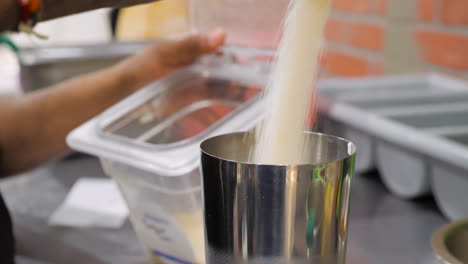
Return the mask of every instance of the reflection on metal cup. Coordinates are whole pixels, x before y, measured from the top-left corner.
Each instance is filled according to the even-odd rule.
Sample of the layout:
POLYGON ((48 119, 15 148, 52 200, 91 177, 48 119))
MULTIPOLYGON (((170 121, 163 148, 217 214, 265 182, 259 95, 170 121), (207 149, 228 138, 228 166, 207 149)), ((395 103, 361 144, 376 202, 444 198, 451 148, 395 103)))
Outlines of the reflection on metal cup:
POLYGON ((304 161, 297 165, 272 165, 256 164, 248 160, 255 140, 249 133, 235 133, 211 138, 201 143, 204 207, 206 259, 208 264, 223 263, 318 263, 341 264, 345 262, 350 192, 354 169, 355 154, 356 150, 354 144, 341 138, 315 133, 307 133, 306 148, 309 154, 305 156, 304 161))

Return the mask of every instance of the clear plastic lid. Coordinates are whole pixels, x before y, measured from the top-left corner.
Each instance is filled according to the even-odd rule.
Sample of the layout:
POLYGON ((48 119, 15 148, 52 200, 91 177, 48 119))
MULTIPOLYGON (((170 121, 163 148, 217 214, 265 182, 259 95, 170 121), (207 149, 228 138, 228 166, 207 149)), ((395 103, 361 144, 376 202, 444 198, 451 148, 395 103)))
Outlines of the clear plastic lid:
POLYGON ((118 137, 122 140, 127 140, 138 144, 163 148, 167 148, 179 146, 192 142, 202 137, 220 125, 227 122, 230 115, 234 114, 242 108, 244 104, 261 92, 258 84, 243 83, 242 80, 234 81, 196 71, 186 71, 169 82, 161 91, 122 115, 115 119, 104 123, 101 129, 104 135, 118 137))
POLYGON ((199 164, 199 143, 208 137, 231 132, 248 130, 254 127, 261 116, 262 110, 262 102, 256 98, 267 78, 268 72, 254 67, 247 67, 226 61, 211 62, 203 62, 175 73, 141 90, 70 133, 67 139, 68 144, 74 149, 97 156, 104 159, 116 161, 155 172, 160 175, 175 176, 191 173, 199 164))

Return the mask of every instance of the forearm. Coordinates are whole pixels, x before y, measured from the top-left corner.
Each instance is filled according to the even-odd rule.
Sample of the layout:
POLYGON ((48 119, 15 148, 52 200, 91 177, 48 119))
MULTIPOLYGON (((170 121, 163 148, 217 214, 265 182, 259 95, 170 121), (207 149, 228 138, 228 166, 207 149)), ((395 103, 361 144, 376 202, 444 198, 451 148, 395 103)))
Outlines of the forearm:
POLYGON ((40 19, 43 21, 53 19, 59 17, 91 10, 100 8, 108 6, 106 2, 112 2, 107 0, 101 1, 103 0, 42 0, 42 6, 40 15, 40 19))
POLYGON ((15 30, 18 24, 19 19, 20 17, 20 12, 19 7, 16 1, 17 0, 0 0, 0 33, 3 31, 11 30, 15 30))
MULTIPOLYGON (((44 21, 56 18, 78 13, 92 10, 107 7, 123 7, 151 2, 155 0, 41 0, 41 8, 39 17, 41 21, 44 21)), ((18 0, 0 0, 0 32, 10 30, 15 30, 19 22, 20 14, 18 0)))
POLYGON ((32 168, 52 159, 59 157, 69 151, 65 141, 66 135, 73 129, 130 94, 137 89, 136 84, 132 84, 132 80, 124 78, 114 67, 110 69, 68 81, 64 83, 12 101, 0 103, 5 109, 0 109, 2 121, 2 132, 0 140, 1 151, 0 176, 8 175, 32 168))
POLYGON ((42 21, 56 18, 64 16, 78 13, 92 10, 107 7, 123 7, 145 3, 147 3, 156 0, 42 0, 42 7, 40 17, 42 21))
POLYGON ((15 100, 0 99, 0 177, 34 167, 53 158, 60 156, 68 151, 65 141, 66 135, 74 128, 140 88, 174 71, 190 64, 204 54, 215 53, 224 42, 225 36, 224 31, 216 30, 209 37, 202 35, 193 36, 178 41, 164 42, 150 46, 139 54, 126 59, 111 68, 74 79, 23 97, 15 100))

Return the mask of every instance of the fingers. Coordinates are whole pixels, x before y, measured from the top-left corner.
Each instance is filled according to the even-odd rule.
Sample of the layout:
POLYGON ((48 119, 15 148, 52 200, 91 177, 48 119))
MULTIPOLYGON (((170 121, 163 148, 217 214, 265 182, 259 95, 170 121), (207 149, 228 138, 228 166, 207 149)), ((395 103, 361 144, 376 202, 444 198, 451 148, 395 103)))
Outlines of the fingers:
POLYGON ((196 35, 185 38, 181 40, 166 42, 155 47, 158 54, 159 63, 168 67, 177 67, 193 63, 197 59, 202 55, 212 53, 216 53, 220 47, 224 44, 226 36, 225 31, 218 29, 207 35, 196 35))
POLYGON ((226 36, 225 31, 218 29, 207 35, 196 35, 175 41, 169 41, 153 45, 138 55, 128 58, 115 66, 116 71, 122 73, 134 82, 134 86, 141 87, 163 76, 190 64, 194 63, 198 58, 205 54, 212 54, 217 53, 220 47, 224 44, 226 36))
POLYGON ((218 28, 209 34, 208 41, 208 49, 210 52, 214 52, 218 50, 222 45, 224 45, 226 37, 226 33, 220 28, 218 28))
POLYGON ((178 41, 171 42, 174 46, 174 43, 181 52, 184 48, 186 53, 190 53, 194 55, 201 55, 207 53, 214 53, 225 43, 226 33, 220 28, 214 30, 207 35, 203 34, 199 34, 184 38, 178 41))

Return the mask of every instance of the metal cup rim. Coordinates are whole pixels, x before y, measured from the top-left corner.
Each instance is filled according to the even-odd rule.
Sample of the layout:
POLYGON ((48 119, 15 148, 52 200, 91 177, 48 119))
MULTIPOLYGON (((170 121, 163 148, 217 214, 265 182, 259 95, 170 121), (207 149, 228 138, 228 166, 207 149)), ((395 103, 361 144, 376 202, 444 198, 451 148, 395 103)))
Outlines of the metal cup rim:
POLYGON ((253 132, 238 132, 223 134, 215 136, 208 138, 201 142, 200 147, 202 154, 224 161, 228 162, 237 163, 248 165, 259 166, 280 167, 303 166, 321 166, 319 165, 334 163, 343 160, 348 159, 356 155, 357 148, 356 148, 355 144, 350 141, 340 137, 323 133, 306 131, 305 134, 310 134, 322 137, 325 137, 333 139, 337 141, 341 141, 348 144, 348 152, 346 156, 342 158, 333 159, 326 162, 316 163, 308 163, 286 164, 270 164, 258 163, 243 161, 228 159, 217 156, 207 152, 204 147, 208 142, 217 138, 230 136, 241 135, 246 135, 253 132))
POLYGON ((459 221, 452 223, 447 224, 440 228, 432 235, 430 243, 432 249, 437 258, 444 263, 457 264, 462 264, 462 262, 453 255, 448 248, 446 242, 450 233, 455 231, 461 228, 468 226, 468 220, 464 219, 466 220, 459 221))

